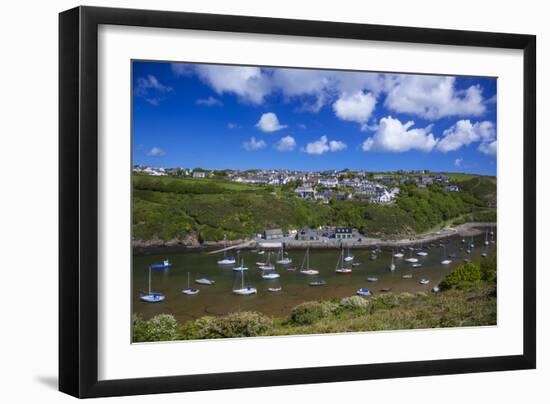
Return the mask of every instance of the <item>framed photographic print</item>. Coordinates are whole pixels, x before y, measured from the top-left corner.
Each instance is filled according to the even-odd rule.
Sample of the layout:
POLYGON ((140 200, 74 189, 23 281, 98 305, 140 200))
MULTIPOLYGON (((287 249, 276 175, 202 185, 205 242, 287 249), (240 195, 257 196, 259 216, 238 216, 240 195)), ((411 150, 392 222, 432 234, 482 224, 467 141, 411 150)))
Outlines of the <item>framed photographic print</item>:
POLYGON ((524 35, 187 13, 79 7, 60 14, 60 390, 78 397, 94 397, 535 368, 535 119, 535 36, 524 35))

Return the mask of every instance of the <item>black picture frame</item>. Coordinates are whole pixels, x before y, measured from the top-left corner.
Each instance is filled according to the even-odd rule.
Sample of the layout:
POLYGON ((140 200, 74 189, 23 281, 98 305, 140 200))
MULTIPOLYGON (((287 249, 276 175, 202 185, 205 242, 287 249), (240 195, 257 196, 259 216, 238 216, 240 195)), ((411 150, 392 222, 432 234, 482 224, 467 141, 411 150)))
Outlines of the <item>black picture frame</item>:
POLYGON ((270 18, 124 9, 78 7, 59 14, 59 234, 59 391, 81 398, 284 385, 495 371, 536 368, 536 105, 536 37, 532 35, 481 32, 270 18), (524 63, 523 90, 524 187, 523 272, 523 351, 521 355, 342 366, 288 369, 212 374, 201 374, 102 381, 98 380, 98 171, 98 28, 99 24, 300 36, 378 41, 517 49, 522 50, 524 63))

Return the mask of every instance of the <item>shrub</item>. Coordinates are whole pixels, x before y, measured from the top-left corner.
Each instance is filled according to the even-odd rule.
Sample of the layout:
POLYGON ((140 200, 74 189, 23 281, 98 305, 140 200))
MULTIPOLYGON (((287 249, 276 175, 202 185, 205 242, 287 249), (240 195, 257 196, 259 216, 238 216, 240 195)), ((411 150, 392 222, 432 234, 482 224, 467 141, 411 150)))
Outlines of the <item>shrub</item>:
POLYGON ((459 289, 468 287, 480 282, 482 278, 482 274, 480 269, 478 265, 471 263, 467 263, 469 264, 459 266, 455 268, 452 272, 447 275, 440 285, 441 289, 445 290, 455 288, 459 289))
POLYGON ((392 293, 385 293, 387 294, 382 294, 371 299, 374 305, 374 307, 379 308, 390 308, 397 307, 399 304, 399 297, 392 293))
POLYGON ((330 302, 317 302, 305 302, 293 308, 290 315, 290 321, 295 324, 306 325, 311 324, 336 312, 338 308, 337 304, 330 302))
POLYGON ((339 308, 343 310, 355 311, 355 310, 359 311, 363 311, 367 309, 369 305, 369 302, 363 298, 359 296, 352 296, 350 297, 346 297, 340 300, 339 304, 339 308))
POLYGON ((481 275, 482 280, 488 282, 492 283, 496 283, 497 279, 497 258, 494 252, 492 255, 486 258, 482 261, 480 265, 481 275))
POLYGON ((260 335, 266 332, 272 325, 272 320, 260 313, 254 312, 242 312, 238 313, 232 313, 224 317, 218 317, 204 316, 185 326, 184 331, 185 338, 202 339, 224 338, 247 337, 251 337, 260 335))
POLYGON ((145 321, 140 316, 134 316, 133 321, 133 338, 134 342, 142 342, 167 341, 180 339, 179 325, 173 315, 161 314, 155 316, 149 320, 145 321))

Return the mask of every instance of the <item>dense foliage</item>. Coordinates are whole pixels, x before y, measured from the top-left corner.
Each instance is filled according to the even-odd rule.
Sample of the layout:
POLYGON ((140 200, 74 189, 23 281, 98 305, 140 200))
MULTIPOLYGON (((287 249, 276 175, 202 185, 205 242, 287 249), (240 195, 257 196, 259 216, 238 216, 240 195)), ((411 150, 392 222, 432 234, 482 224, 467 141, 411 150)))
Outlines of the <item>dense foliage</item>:
POLYGON ((456 267, 452 272, 450 272, 440 284, 441 289, 466 288, 470 287, 481 282, 496 283, 497 271, 496 253, 490 256, 483 259, 479 265, 472 263, 470 263, 456 267))
POLYGON ((241 312, 237 313, 232 313, 224 317, 219 317, 205 316, 187 324, 182 329, 182 338, 205 339, 243 337, 249 337, 261 335, 269 329, 272 325, 272 320, 268 317, 260 313, 254 312, 241 312))
POLYGON ((140 342, 163 341, 173 340, 177 340, 181 338, 179 330, 179 326, 174 316, 166 314, 160 314, 146 321, 138 316, 134 316, 133 321, 133 342, 140 342))
MULTIPOLYGON (((492 325, 496 324, 496 285, 481 282, 464 289, 452 289, 437 294, 420 292, 395 294, 389 293, 367 298, 356 296, 336 300, 307 302, 295 307, 287 317, 272 319, 259 313, 249 312, 233 313, 223 317, 206 316, 189 322, 180 327, 177 339, 194 339, 244 337, 274 335, 290 335, 387 330, 492 325)), ((174 340, 174 334, 168 333, 143 336, 143 329, 138 330, 134 329, 134 334, 139 333, 141 340, 174 340)), ((155 322, 156 316, 149 322, 155 322)))
POLYGON ((285 231, 307 227, 313 228, 326 225, 352 226, 365 235, 389 238, 427 231, 448 221, 462 222, 471 220, 480 221, 493 221, 496 217, 495 211, 486 200, 496 187, 492 179, 475 177, 462 182, 470 191, 446 192, 439 186, 431 186, 426 189, 417 189, 414 184, 404 184, 396 203, 389 205, 381 205, 353 200, 342 200, 332 199, 328 205, 297 199, 293 192, 296 182, 282 187, 245 185, 220 179, 197 179, 135 175, 133 179, 133 237, 138 240, 161 240, 184 239, 190 236, 200 241, 221 241, 225 233, 229 239, 248 238, 266 228, 281 228, 285 231))

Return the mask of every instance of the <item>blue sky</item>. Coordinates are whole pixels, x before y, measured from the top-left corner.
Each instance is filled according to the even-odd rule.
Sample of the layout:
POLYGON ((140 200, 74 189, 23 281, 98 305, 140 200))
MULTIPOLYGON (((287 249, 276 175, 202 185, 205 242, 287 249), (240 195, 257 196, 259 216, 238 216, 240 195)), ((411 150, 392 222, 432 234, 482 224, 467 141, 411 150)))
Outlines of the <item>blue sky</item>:
POLYGON ((488 78, 277 68, 133 61, 133 163, 160 167, 202 167, 212 169, 286 168, 296 170, 350 169, 376 171, 426 169, 437 171, 469 172, 496 175, 496 79, 488 78))

